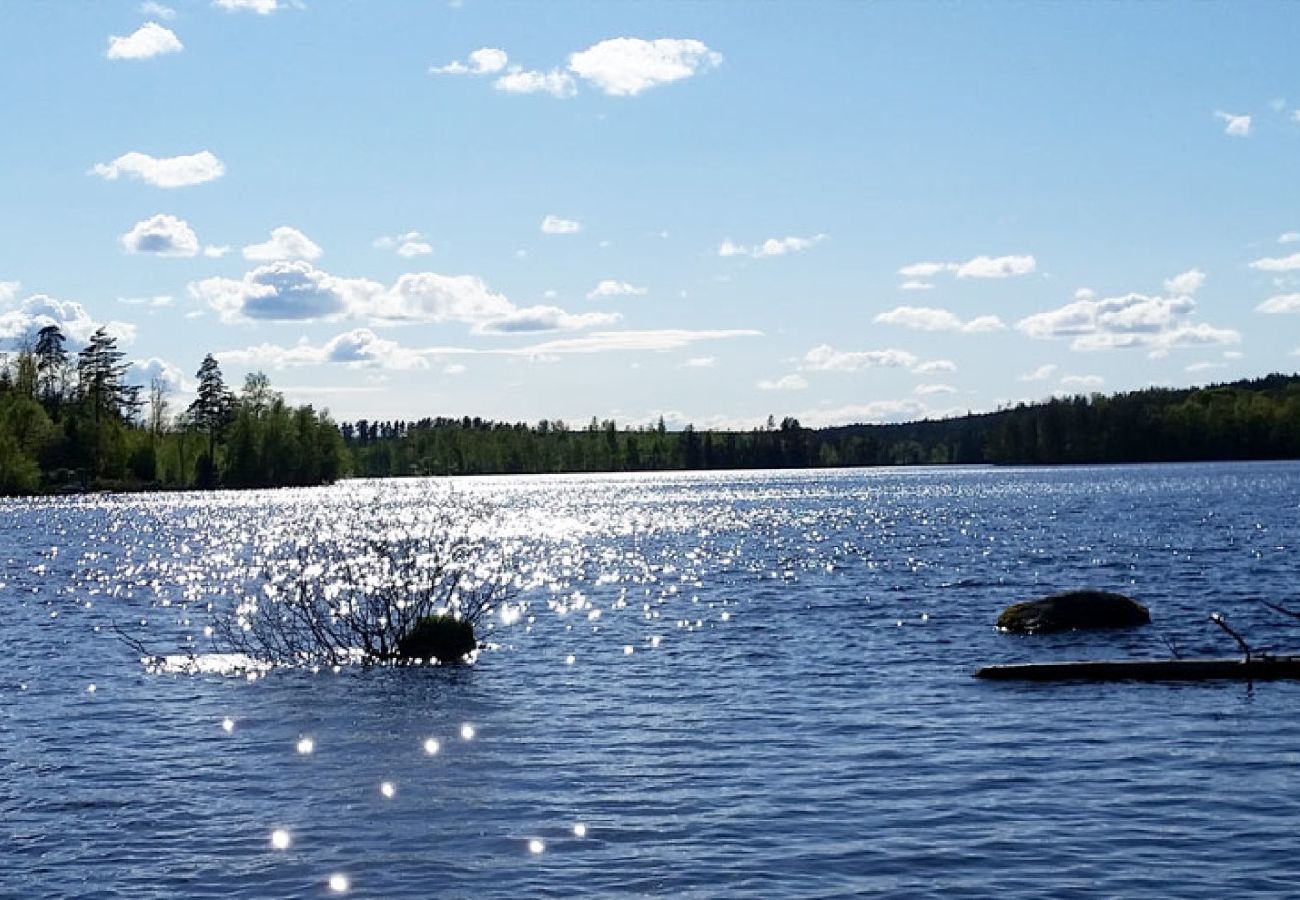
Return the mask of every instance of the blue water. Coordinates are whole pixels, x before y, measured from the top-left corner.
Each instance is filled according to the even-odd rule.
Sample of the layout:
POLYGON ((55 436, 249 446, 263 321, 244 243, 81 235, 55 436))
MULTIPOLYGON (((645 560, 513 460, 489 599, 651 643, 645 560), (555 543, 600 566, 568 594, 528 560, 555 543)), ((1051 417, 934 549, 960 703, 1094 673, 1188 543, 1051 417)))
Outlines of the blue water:
POLYGON ((0 507, 0 897, 333 897, 331 877, 353 897, 712 896, 1158 897, 1293 896, 1300 892, 1300 684, 1015 685, 972 680, 972 669, 987 662, 1125 656, 1236 652, 1206 616, 1217 609, 1259 646, 1300 650, 1300 628, 1255 602, 1260 597, 1299 606, 1300 464, 1052 469, 949 469, 353 482, 320 490, 6 501, 0 507), (379 532, 451 505, 478 508, 541 580, 473 667, 200 675, 148 672, 110 626, 129 626, 164 652, 206 645, 201 627, 257 584, 257 568, 327 534, 379 532), (1006 603, 1083 585, 1127 592, 1151 607, 1154 626, 1126 632, 1029 638, 996 634, 991 622, 1006 603))

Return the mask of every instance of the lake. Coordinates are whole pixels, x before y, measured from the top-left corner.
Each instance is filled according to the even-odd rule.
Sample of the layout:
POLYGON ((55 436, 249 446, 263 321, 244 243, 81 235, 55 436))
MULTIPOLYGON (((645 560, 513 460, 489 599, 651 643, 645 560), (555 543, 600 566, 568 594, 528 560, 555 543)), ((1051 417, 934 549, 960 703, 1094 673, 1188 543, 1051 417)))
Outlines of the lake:
POLYGON ((1217 610, 1259 647, 1300 650, 1300 625, 1261 606, 1258 597, 1299 607, 1300 463, 1021 469, 954 468, 358 481, 315 490, 0 500, 0 813, 4 842, 0 895, 19 897, 482 897, 675 895, 681 897, 1208 897, 1300 892, 1300 683, 1021 685, 973 680, 977 665, 1014 661, 1237 652, 1207 616, 1217 610), (477 505, 542 580, 492 632, 475 666, 197 675, 147 671, 114 624, 171 653, 205 643, 202 626, 257 585, 257 571, 326 533, 375 531, 416 522, 447 503, 477 505), (1121 632, 1030 637, 999 635, 991 624, 1007 603, 1084 585, 1126 592, 1151 608, 1153 626, 1121 632))

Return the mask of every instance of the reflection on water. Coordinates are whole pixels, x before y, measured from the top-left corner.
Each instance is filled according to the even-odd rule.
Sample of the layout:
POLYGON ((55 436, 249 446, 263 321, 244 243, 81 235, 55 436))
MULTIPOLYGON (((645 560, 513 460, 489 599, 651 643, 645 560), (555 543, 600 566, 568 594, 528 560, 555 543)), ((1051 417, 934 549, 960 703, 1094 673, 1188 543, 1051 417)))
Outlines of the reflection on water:
POLYGON ((296 896, 335 892, 369 897, 526 896, 541 894, 748 896, 1097 894, 1133 897, 1287 894, 1300 872, 1293 853, 1300 685, 988 685, 968 678, 973 667, 994 661, 1167 654, 1167 640, 1188 654, 1235 652, 1204 618, 1211 608, 1270 650, 1300 649, 1300 628, 1253 598, 1296 604, 1293 556, 1300 534, 1300 465, 1285 464, 1030 470, 904 470, 356 482, 323 489, 209 495, 109 496, 5 501, 0 519, 0 586, 6 652, 0 658, 0 801, 9 852, 0 876, 2 896, 296 896), (268 579, 333 578, 298 551, 327 546, 352 559, 373 541, 398 541, 433 527, 469 529, 493 561, 510 560, 525 591, 485 624, 489 646, 472 666, 363 669, 347 666, 276 669, 214 650, 213 618, 262 597, 268 579), (1153 609, 1153 627, 1111 634, 1015 638, 993 632, 996 611, 1011 601, 1082 585, 1128 591, 1153 609), (141 661, 114 631, 126 627, 160 657, 141 661), (1212 853, 1230 833, 1232 854, 1212 853))

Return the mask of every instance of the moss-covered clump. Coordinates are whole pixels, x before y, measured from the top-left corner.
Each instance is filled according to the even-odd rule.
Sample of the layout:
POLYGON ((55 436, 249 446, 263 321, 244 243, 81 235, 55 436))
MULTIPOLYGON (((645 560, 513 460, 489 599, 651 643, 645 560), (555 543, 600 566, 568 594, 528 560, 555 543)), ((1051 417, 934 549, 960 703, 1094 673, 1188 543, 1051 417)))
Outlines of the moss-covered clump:
POLYGON ((403 659, 437 660, 442 663, 458 662, 478 647, 473 625, 469 621, 448 615, 431 615, 419 619, 414 625, 399 641, 398 654, 403 659))

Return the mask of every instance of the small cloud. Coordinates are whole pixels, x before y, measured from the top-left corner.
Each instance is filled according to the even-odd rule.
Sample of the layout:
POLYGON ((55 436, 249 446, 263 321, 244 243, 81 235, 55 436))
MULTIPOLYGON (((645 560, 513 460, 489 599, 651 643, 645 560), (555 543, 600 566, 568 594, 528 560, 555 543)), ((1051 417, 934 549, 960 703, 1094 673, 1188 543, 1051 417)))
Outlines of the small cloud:
POLYGON ((547 72, 533 70, 514 69, 496 79, 493 83, 494 88, 507 93, 524 94, 546 93, 558 98, 572 97, 576 92, 576 86, 571 76, 564 72, 554 69, 547 72))
POLYGON ((1222 111, 1215 111, 1214 117, 1225 123, 1224 132, 1227 136, 1244 137, 1249 136, 1251 131, 1252 119, 1251 115, 1236 115, 1222 111))
POLYGON ((747 256, 758 258, 776 257, 805 250, 826 239, 827 235, 819 233, 809 237, 790 236, 782 238, 770 238, 750 247, 736 244, 729 240, 724 240, 717 251, 720 257, 747 256))
POLYGON ((278 0, 213 0, 213 5, 231 12, 246 11, 261 15, 268 15, 284 7, 278 0))
POLYGON ((1020 376, 1019 380, 1023 382, 1035 382, 1048 380, 1057 370, 1057 366, 1053 364, 1046 364, 1039 367, 1033 371, 1020 376))
POLYGON ((1206 280, 1206 274, 1198 269, 1192 269, 1164 281, 1164 289, 1170 294, 1176 296, 1190 296, 1196 293, 1206 280))
POLYGON ((798 374, 790 374, 776 380, 762 380, 757 383, 758 389, 769 391, 793 391, 804 390, 809 386, 807 380, 798 374))
POLYGON ((716 365, 716 358, 711 356, 706 357, 694 357, 687 360, 683 363, 683 367, 690 368, 714 368, 716 365))
POLYGON ((116 180, 124 175, 161 188, 177 188, 205 183, 221 177, 225 171, 223 163, 211 152, 205 150, 195 154, 164 158, 158 158, 139 152, 129 152, 108 163, 98 163, 87 173, 109 180, 116 180))
POLYGON ((934 289, 935 285, 928 282, 917 280, 909 280, 899 284, 899 289, 909 291, 922 291, 934 289))
POLYGON ((892 310, 876 315, 873 320, 875 323, 896 325, 917 330, 932 331, 957 331, 967 333, 985 333, 1002 330, 1006 327, 998 317, 989 315, 977 317, 965 322, 951 311, 935 308, 907 306, 899 306, 892 310))
POLYGON ((541 233, 554 235, 561 234, 571 234, 579 232, 582 226, 578 221, 560 217, 549 213, 540 224, 541 233))
POLYGON ((943 359, 922 362, 912 367, 911 371, 915 374, 921 375, 941 373, 952 373, 957 371, 957 367, 952 361, 943 359))
POLYGON ((464 74, 481 75, 495 74, 505 69, 508 63, 508 54, 503 50, 485 47, 472 51, 468 56, 468 62, 454 61, 440 67, 431 67, 429 71, 433 74, 466 75, 464 74))
POLYGON ((227 245, 210 245, 203 248, 203 256, 211 258, 222 258, 230 252, 231 247, 227 245))
POLYGON ((175 18, 176 14, 175 10, 153 0, 147 0, 139 6, 139 12, 144 15, 154 17, 165 21, 169 21, 175 18))
POLYGON ((919 363, 916 356, 904 350, 890 349, 875 351, 840 351, 827 344, 823 344, 810 349, 804 356, 800 366, 805 371, 825 371, 854 372, 871 368, 891 367, 911 369, 919 363))
POLYGON ((1276 295, 1265 300, 1256 307, 1256 311, 1264 313, 1273 314, 1300 313, 1300 293, 1276 295))
POLYGON ((155 22, 149 21, 128 36, 109 36, 106 57, 111 60, 136 60, 147 59, 162 55, 181 52, 184 46, 173 32, 155 22))
POLYGON ((1190 364, 1185 367, 1185 371, 1192 373, 1204 371, 1219 370, 1228 368, 1227 364, 1222 362, 1212 362, 1207 361, 1190 364))
POLYGON ((482 334, 513 334, 579 330, 591 327, 614 324, 622 318, 618 313, 593 313, 571 314, 557 307, 542 305, 518 309, 505 315, 482 323, 475 327, 474 332, 482 334))
POLYGON ((159 214, 139 222, 119 240, 129 254, 148 254, 167 257, 193 257, 199 252, 199 244, 196 234, 186 222, 171 215, 159 214))
POLYGON ((1267 257, 1255 260, 1249 263, 1249 267, 1260 271, 1281 272, 1287 272, 1300 269, 1300 252, 1284 257, 1267 257))
POLYGON ((958 392, 955 387, 945 384, 919 384, 914 389, 914 393, 924 396, 943 394, 950 394, 958 392))
POLYGON ((160 384, 165 394, 176 394, 190 392, 191 386, 183 370, 168 361, 155 357, 144 359, 135 359, 130 362, 126 375, 127 382, 134 385, 148 387, 156 381, 160 384))
POLYGON ((255 261, 298 260, 314 260, 322 255, 322 249, 297 229, 286 226, 274 228, 268 241, 260 244, 249 245, 243 248, 244 259, 255 261))
POLYGON ((385 236, 375 239, 371 245, 378 249, 391 249, 400 257, 409 258, 421 255, 427 255, 433 253, 433 247, 420 232, 412 231, 394 236, 385 236))
POLYGON ((602 41, 584 50, 571 54, 568 60, 568 69, 609 96, 634 96, 656 86, 688 78, 699 72, 715 68, 721 64, 723 56, 696 39, 668 39, 646 40, 637 38, 621 37, 602 41))
POLYGON ((981 255, 962 262, 941 262, 927 261, 910 264, 900 268, 897 273, 912 283, 917 279, 930 278, 942 272, 952 273, 958 278, 998 279, 1033 274, 1036 270, 1036 259, 1031 255, 1007 255, 995 257, 981 255))
POLYGON ((1278 239, 1278 243, 1285 244, 1300 242, 1300 232, 1290 231, 1279 235, 1278 239))
POLYGON ((1059 387, 1065 390, 1097 390, 1105 383, 1105 379, 1096 375, 1071 375, 1060 378, 1059 387))
POLYGON ((449 363, 444 367, 443 372, 445 375, 454 376, 462 374, 466 372, 467 368, 464 364, 456 363, 449 363))
POLYGON ((158 308, 170 306, 174 302, 174 298, 169 295, 159 295, 148 297, 119 297, 118 302, 126 305, 139 306, 147 306, 153 308, 158 308))
POLYGON ((644 295, 648 293, 647 288, 634 286, 629 283, 611 279, 607 279, 599 282, 586 296, 592 300, 607 297, 633 295, 644 295))

